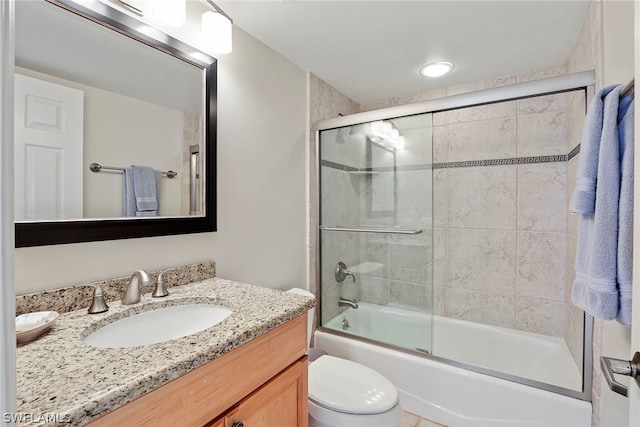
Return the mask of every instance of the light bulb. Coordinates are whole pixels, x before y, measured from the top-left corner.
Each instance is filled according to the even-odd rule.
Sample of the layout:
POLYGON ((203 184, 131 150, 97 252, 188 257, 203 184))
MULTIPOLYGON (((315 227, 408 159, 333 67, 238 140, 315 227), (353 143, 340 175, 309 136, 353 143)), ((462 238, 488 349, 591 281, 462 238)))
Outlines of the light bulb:
POLYGON ((209 11, 202 14, 202 31, 203 43, 217 53, 226 54, 232 52, 232 23, 227 17, 220 13, 211 11, 209 11))
POLYGON ((420 69, 420 74, 425 77, 439 77, 444 75, 452 71, 454 67, 452 63, 443 61, 441 62, 436 62, 428 64, 424 66, 420 69))

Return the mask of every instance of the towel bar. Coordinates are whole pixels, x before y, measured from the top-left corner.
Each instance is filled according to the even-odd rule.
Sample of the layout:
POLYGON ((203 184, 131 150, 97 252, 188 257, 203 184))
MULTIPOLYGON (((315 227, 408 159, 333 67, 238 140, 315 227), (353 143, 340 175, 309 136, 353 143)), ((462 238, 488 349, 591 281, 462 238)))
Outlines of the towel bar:
POLYGON ((400 234, 409 234, 413 235, 422 233, 424 230, 416 229, 407 229, 388 227, 390 228, 364 227, 339 227, 322 227, 323 230, 330 231, 362 232, 367 233, 377 233, 400 234))
MULTIPOLYGON (((99 164, 94 162, 90 164, 89 168, 91 171, 96 173, 101 171, 103 169, 108 170, 112 170, 123 171, 124 173, 125 168, 123 167, 118 167, 102 165, 99 164)), ((170 170, 165 172, 161 172, 162 176, 166 176, 169 178, 173 178, 177 176, 178 174, 177 172, 170 170)))

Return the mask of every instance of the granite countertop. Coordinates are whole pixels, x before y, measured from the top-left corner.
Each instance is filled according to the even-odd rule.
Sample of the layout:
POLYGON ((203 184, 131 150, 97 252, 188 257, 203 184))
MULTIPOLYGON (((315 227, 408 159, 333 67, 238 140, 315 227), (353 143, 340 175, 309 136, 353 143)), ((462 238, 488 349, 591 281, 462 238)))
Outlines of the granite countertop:
POLYGON ((314 299, 275 290, 217 278, 172 288, 168 297, 156 299, 144 294, 139 304, 123 306, 120 302, 113 302, 106 313, 88 315, 86 309, 61 314, 50 332, 31 342, 17 347, 17 407, 23 425, 77 426, 85 424, 214 359, 302 314, 315 305, 314 299), (82 339, 104 324, 145 310, 151 304, 165 306, 205 302, 233 308, 233 313, 218 325, 195 334, 167 342, 138 347, 115 349, 93 347, 83 343, 82 339))

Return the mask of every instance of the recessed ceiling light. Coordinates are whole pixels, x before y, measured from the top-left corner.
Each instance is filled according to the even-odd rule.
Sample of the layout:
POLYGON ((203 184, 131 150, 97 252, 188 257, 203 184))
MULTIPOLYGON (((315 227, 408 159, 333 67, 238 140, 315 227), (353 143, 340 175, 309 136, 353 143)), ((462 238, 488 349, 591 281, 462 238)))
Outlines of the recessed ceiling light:
POLYGON ((424 66, 420 69, 420 74, 425 77, 439 77, 448 73, 454 69, 453 63, 441 61, 443 62, 435 62, 428 64, 424 66))

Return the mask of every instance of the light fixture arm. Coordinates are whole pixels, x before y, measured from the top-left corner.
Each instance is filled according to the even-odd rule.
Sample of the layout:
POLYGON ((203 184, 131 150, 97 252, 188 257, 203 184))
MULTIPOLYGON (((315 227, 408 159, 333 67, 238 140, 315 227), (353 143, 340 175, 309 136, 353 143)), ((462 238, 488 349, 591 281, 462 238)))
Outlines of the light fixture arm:
POLYGON ((231 17, 227 14, 218 6, 212 1, 210 0, 205 0, 207 4, 209 4, 215 11, 219 13, 225 17, 232 23, 233 23, 233 21, 231 17))

